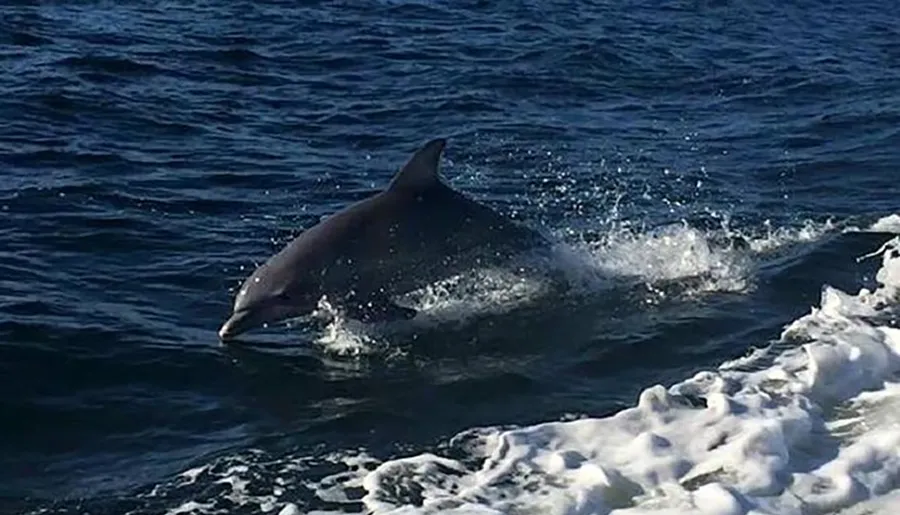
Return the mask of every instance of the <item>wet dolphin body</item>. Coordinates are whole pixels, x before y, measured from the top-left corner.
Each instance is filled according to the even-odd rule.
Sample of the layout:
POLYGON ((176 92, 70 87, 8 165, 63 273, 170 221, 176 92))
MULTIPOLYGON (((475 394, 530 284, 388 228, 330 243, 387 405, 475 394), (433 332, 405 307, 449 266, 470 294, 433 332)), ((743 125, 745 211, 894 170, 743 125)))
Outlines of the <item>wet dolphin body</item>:
POLYGON ((505 218, 491 209, 472 200, 443 183, 438 174, 439 161, 447 140, 435 139, 422 146, 399 171, 385 189, 330 216, 304 232, 252 273, 243 284, 235 299, 232 314, 219 330, 220 339, 226 340, 255 327, 311 313, 323 295, 333 304, 343 308, 349 317, 369 322, 412 318, 417 312, 394 303, 391 297, 409 292, 474 267, 498 265, 529 249, 548 243, 539 233, 505 218))

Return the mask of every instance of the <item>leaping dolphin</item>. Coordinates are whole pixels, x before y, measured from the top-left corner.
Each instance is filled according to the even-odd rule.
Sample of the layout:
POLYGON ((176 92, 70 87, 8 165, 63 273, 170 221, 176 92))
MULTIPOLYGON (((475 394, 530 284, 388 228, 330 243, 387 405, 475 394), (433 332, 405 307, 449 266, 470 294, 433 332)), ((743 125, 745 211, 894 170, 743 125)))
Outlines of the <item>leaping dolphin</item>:
POLYGON ((385 189, 328 217, 302 233, 249 276, 235 297, 232 314, 218 331, 223 342, 255 327, 311 313, 324 295, 332 304, 343 308, 349 317, 368 322, 413 318, 416 310, 397 305, 392 298, 476 267, 500 265, 523 251, 548 243, 540 233, 503 217, 493 210, 470 199, 443 183, 438 173, 439 161, 446 144, 446 139, 433 139, 420 148, 399 171, 385 189))

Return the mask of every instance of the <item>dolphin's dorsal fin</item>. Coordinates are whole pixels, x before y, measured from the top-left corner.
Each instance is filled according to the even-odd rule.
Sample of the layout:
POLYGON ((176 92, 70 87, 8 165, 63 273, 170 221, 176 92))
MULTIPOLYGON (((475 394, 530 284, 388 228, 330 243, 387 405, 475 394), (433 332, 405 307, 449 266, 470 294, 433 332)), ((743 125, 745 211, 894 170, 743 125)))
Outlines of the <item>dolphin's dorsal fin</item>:
POLYGON ((392 180, 388 189, 400 189, 423 190, 441 183, 438 174, 438 169, 441 155, 446 143, 446 139, 439 138, 430 141, 420 148, 399 171, 392 180))

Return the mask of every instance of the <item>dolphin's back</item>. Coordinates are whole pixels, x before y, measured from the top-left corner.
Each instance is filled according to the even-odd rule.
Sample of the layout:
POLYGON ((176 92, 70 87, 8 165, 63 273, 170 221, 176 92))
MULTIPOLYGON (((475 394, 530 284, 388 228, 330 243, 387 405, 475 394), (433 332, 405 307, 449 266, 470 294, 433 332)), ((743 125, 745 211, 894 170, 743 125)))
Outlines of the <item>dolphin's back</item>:
POLYGON ((380 290, 393 293, 405 291, 480 265, 487 265, 507 259, 513 254, 542 242, 543 238, 536 232, 507 220, 491 209, 473 201, 443 184, 439 183, 426 189, 413 192, 389 189, 356 204, 326 220, 307 234, 301 245, 332 249, 331 264, 324 276, 326 289, 343 289, 350 283, 361 292, 380 290))

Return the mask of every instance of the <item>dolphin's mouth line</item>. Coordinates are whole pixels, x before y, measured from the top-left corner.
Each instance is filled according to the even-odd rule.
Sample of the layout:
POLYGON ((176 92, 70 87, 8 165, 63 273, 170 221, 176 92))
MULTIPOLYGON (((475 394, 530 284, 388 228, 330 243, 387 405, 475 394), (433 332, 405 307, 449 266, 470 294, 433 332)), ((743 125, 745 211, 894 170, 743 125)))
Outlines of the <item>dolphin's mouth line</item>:
POLYGON ((268 319, 263 321, 257 321, 258 315, 258 311, 251 308, 245 308, 233 313, 220 327, 218 334, 220 340, 236 341, 236 337, 256 327, 268 328, 275 324, 284 323, 291 324, 297 322, 307 322, 313 320, 313 311, 306 312, 299 314, 293 314, 287 315, 277 318, 268 319))
POLYGON ((251 318, 251 310, 247 309, 243 309, 234 312, 221 326, 218 332, 219 340, 229 340, 248 329, 250 324, 248 322, 251 318))

